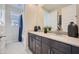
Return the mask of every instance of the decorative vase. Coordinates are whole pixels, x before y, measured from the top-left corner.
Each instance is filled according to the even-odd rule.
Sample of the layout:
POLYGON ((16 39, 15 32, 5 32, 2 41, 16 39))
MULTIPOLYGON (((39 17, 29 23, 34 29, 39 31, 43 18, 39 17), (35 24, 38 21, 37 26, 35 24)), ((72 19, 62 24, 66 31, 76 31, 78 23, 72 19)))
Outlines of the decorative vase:
POLYGON ((47 28, 44 28, 44 33, 47 33, 47 28))

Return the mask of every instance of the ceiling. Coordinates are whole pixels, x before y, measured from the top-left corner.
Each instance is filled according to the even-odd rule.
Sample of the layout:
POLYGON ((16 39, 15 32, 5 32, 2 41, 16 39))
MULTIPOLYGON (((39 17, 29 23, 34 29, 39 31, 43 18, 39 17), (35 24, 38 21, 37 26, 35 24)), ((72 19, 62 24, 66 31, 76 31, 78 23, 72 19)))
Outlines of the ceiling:
POLYGON ((54 11, 54 10, 62 8, 67 6, 71 4, 45 4, 41 7, 43 7, 43 9, 49 12, 54 11))

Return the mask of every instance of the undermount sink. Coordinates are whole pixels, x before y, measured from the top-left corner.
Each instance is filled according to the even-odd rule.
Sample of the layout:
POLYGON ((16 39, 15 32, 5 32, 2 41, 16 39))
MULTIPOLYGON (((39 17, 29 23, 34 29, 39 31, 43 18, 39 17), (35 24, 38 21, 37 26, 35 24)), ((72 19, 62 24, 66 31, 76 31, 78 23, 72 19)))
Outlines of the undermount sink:
POLYGON ((63 33, 61 32, 52 32, 55 34, 59 35, 63 35, 63 33))

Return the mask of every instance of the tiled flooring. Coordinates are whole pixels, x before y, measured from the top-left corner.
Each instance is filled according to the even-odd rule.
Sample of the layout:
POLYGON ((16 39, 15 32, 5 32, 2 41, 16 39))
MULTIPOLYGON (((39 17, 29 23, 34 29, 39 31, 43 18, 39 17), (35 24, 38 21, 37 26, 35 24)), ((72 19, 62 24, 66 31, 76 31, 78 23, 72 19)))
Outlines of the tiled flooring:
POLYGON ((6 48, 6 54, 31 54, 31 52, 28 48, 25 50, 22 43, 18 42, 14 42, 16 43, 9 43, 6 48))

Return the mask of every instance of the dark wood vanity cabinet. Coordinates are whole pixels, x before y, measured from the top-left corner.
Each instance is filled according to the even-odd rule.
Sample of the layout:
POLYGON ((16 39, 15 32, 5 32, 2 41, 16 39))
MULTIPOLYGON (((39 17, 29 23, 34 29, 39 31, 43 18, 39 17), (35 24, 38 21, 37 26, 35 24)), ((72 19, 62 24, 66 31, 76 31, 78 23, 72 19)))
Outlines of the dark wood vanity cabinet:
POLYGON ((79 54, 79 47, 72 46, 72 54, 79 54))
POLYGON ((57 41, 53 39, 51 39, 37 35, 30 33, 28 33, 28 44, 29 48, 33 53, 38 54, 79 54, 79 47, 76 47, 62 42, 57 41))

